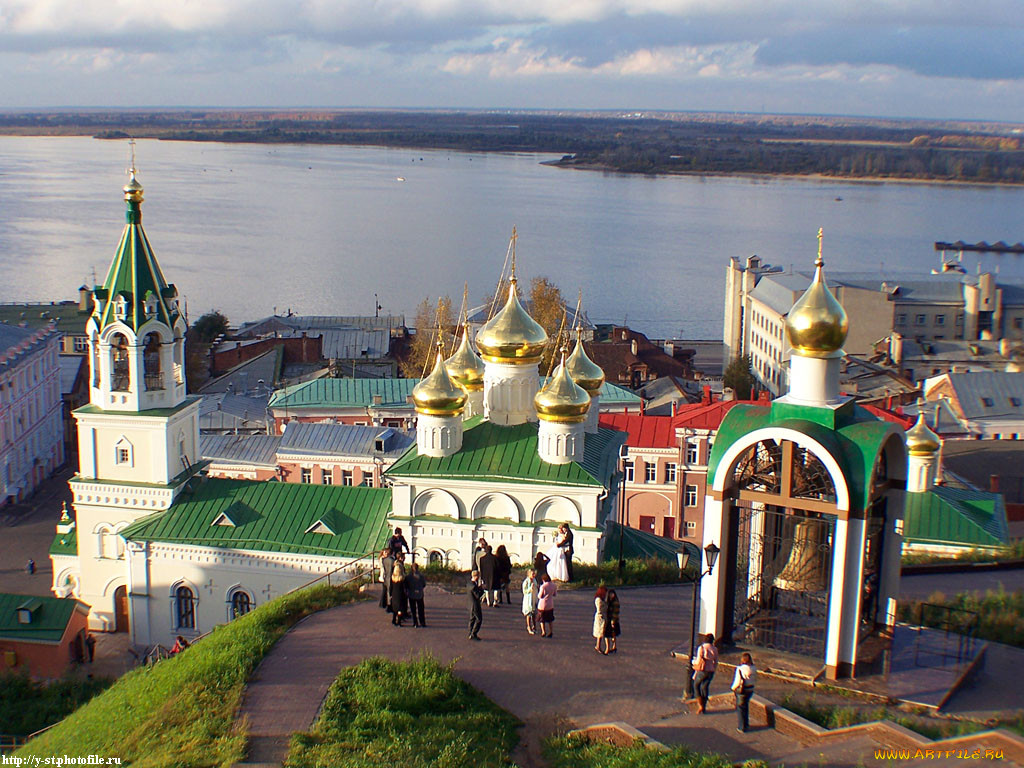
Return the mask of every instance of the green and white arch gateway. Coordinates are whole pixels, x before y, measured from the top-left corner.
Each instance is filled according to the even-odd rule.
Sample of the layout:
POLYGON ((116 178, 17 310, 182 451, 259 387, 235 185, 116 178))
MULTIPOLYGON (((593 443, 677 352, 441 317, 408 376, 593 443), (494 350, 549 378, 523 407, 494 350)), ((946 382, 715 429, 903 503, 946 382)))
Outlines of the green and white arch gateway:
POLYGON ((708 464, 709 491, 705 508, 704 543, 721 547, 720 566, 702 582, 699 628, 735 645, 764 647, 821 659, 826 675, 833 679, 856 674, 867 639, 890 636, 895 620, 908 463, 904 432, 899 426, 880 420, 838 392, 838 367, 847 330, 845 314, 826 287, 819 254, 815 280, 787 317, 787 334, 792 348, 791 391, 768 406, 736 406, 721 426, 708 464))

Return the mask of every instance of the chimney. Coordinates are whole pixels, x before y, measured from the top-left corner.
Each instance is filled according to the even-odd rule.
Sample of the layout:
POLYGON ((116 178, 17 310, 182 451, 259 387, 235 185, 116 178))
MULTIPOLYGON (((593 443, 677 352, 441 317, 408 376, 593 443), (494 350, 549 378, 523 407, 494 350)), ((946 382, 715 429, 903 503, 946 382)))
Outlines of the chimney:
POLYGON ((677 401, 673 400, 671 404, 671 417, 675 417, 677 413, 677 401))
POLYGON ((90 311, 92 304, 92 300, 91 293, 85 285, 79 287, 79 312, 86 313, 90 311))
POLYGON ((701 402, 706 405, 712 403, 711 385, 704 385, 703 388, 702 398, 701 402))
POLYGON ((735 390, 730 387, 724 387, 721 398, 722 402, 727 402, 735 400, 735 390))
POLYGON ((989 481, 989 488, 990 492, 995 493, 1000 493, 1000 475, 996 474, 991 474, 989 481))
POLYGON ((373 405, 378 406, 382 405, 382 394, 374 394, 372 400, 373 398, 373 405))

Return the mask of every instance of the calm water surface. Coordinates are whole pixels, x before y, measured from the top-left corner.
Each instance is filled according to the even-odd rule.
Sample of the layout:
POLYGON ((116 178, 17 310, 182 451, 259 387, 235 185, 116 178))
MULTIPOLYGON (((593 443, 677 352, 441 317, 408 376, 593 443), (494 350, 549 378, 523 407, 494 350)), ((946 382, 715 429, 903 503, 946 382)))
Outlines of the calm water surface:
MULTIPOLYGON (((450 294, 458 304, 466 281, 474 303, 493 290, 513 225, 518 226, 520 271, 523 276, 547 275, 572 298, 581 287, 592 320, 627 323, 654 336, 720 338, 726 262, 756 253, 770 263, 806 269, 815 256, 817 227, 825 229, 825 255, 830 268, 894 274, 927 271, 938 263, 933 241, 1024 240, 1024 188, 907 184, 859 184, 780 179, 645 177, 562 170, 539 165, 549 156, 463 153, 327 146, 284 146, 138 141, 138 164, 146 198, 143 210, 147 234, 166 275, 187 299, 192 318, 215 306, 237 322, 288 309, 305 314, 370 314, 376 292, 386 312, 410 313, 424 297, 450 294)), ((79 138, 0 138, 0 301, 75 298, 78 285, 107 269, 123 225, 126 143, 79 138)), ((1024 280, 1020 259, 990 256, 983 265, 1024 280)))

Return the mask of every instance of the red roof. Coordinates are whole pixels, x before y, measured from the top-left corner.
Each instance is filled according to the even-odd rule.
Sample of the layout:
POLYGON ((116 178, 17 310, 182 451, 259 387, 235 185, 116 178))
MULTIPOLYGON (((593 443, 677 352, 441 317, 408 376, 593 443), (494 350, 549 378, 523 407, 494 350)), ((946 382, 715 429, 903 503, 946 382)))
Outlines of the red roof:
POLYGON ((915 419, 892 411, 868 404, 861 404, 864 408, 877 417, 883 420, 894 423, 900 426, 905 430, 909 430, 913 426, 915 419))
POLYGON ((672 418, 667 416, 651 416, 638 414, 608 413, 599 415, 599 422, 601 426, 614 429, 628 433, 627 445, 636 448, 672 448, 677 446, 672 418))
POLYGON ((728 412, 732 407, 739 404, 754 405, 765 405, 765 402, 735 400, 723 401, 719 400, 708 404, 702 403, 680 406, 672 420, 674 428, 686 427, 687 428, 717 430, 728 412))

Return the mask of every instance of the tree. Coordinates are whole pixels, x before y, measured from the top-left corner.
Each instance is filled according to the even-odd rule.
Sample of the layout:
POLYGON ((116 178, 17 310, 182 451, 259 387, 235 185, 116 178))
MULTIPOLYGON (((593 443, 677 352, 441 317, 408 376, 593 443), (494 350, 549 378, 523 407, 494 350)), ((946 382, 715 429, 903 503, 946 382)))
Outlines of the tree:
POLYGON ((218 310, 211 310, 200 317, 188 330, 186 336, 186 364, 185 373, 188 392, 197 392, 200 387, 210 379, 209 362, 209 351, 213 340, 229 329, 229 319, 218 310))
POLYGON ((408 354, 399 362, 400 370, 403 376, 411 378, 419 378, 428 372, 434 360, 437 327, 439 320, 442 328, 443 353, 445 357, 450 355, 455 332, 455 320, 452 310, 452 301, 450 297, 445 296, 440 299, 440 304, 426 297, 418 306, 415 315, 414 326, 416 332, 411 339, 408 354))
POLYGON ((723 385, 733 389, 737 398, 745 400, 750 399, 752 390, 755 383, 755 379, 751 369, 752 362, 750 356, 738 356, 729 363, 724 372, 723 379, 723 385))
POLYGON ((191 327, 191 332, 194 338, 206 343, 210 343, 218 336, 227 332, 229 325, 229 321, 227 317, 218 310, 211 310, 200 317, 191 327))
POLYGON ((541 373, 545 375, 551 367, 552 358, 558 359, 559 351, 556 339, 560 329, 565 333, 571 333, 572 328, 562 327, 565 303, 561 289, 546 277, 540 276, 531 280, 528 298, 528 307, 531 315, 547 332, 550 342, 545 352, 541 366, 541 373))

